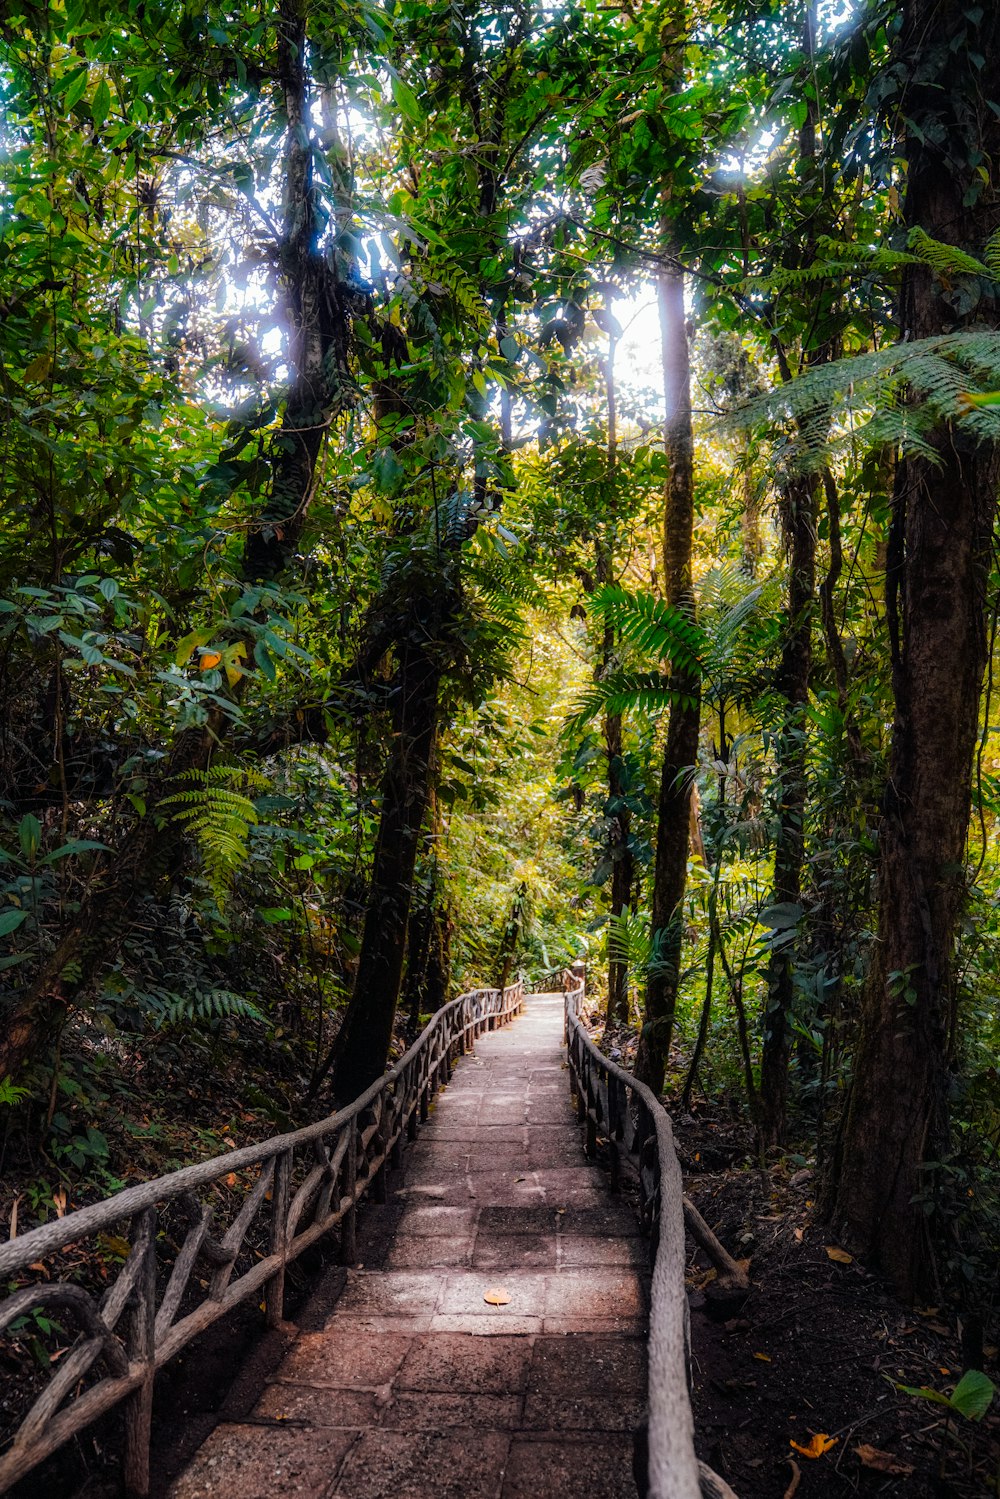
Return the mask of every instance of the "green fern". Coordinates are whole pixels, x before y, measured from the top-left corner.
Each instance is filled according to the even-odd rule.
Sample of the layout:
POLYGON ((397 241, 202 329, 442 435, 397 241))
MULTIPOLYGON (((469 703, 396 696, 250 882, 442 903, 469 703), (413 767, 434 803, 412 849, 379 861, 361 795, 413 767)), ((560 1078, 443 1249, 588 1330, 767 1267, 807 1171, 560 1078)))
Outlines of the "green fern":
POLYGON ((590 601, 591 610, 607 623, 611 624, 623 639, 627 640, 645 653, 670 662, 674 671, 696 676, 704 671, 704 658, 708 643, 704 633, 689 616, 653 595, 645 592, 631 593, 617 586, 608 586, 596 590, 590 601))
MULTIPOLYGON (((699 585, 697 606, 699 623, 650 594, 609 587, 595 591, 590 606, 599 617, 613 625, 619 638, 650 655, 670 661, 673 668, 689 680, 696 677, 711 698, 745 705, 755 700, 770 678, 776 631, 775 582, 768 579, 748 587, 746 576, 735 568, 712 568, 699 585)), ((618 669, 592 684, 579 698, 564 732, 569 738, 578 735, 598 716, 638 712, 650 716, 660 713, 676 701, 690 702, 690 692, 680 691, 672 679, 657 672, 618 669)))
POLYGON ((945 278, 959 274, 971 274, 993 279, 988 265, 954 246, 933 239, 919 226, 914 226, 908 234, 908 246, 918 259, 932 268, 938 277, 945 278))
POLYGON ((254 804, 240 787, 262 790, 269 784, 264 776, 246 766, 214 765, 205 771, 193 770, 178 775, 177 780, 193 782, 192 789, 173 793, 160 801, 159 808, 174 808, 170 815, 197 843, 210 887, 219 905, 223 906, 234 875, 246 861, 249 832, 258 820, 254 804))
POLYGON ((226 989, 213 989, 208 992, 175 996, 163 1013, 160 1024, 164 1026, 193 1022, 205 1024, 227 1019, 251 1020, 264 1023, 266 1018, 256 1005, 244 997, 226 989))
POLYGON ((1000 283, 1000 230, 997 230, 989 239, 984 250, 984 260, 989 269, 992 278, 1000 283))
POLYGON ((15 1084, 10 1076, 0 1077, 0 1107, 11 1107, 15 1106, 28 1096, 29 1090, 25 1087, 15 1084))
POLYGON ((608 917, 607 934, 608 955, 613 961, 625 964, 634 973, 649 977, 670 976, 674 970, 672 962, 663 955, 671 934, 670 927, 677 919, 666 927, 651 934, 649 914, 624 912, 608 917))
POLYGON ((748 277, 742 284, 742 290, 752 293, 762 290, 777 293, 806 287, 818 282, 867 279, 890 276, 906 266, 929 265, 939 278, 946 279, 959 275, 976 275, 992 280, 1000 280, 1000 246, 995 235, 988 244, 982 261, 955 246, 934 239, 917 225, 908 234, 906 251, 860 245, 821 236, 817 241, 817 258, 807 266, 775 268, 767 274, 748 277))
POLYGON ((578 700, 564 730, 564 737, 572 738, 580 734, 596 719, 604 715, 623 715, 633 711, 652 716, 662 712, 674 702, 691 703, 690 694, 684 694, 671 687, 670 680, 655 672, 632 672, 620 670, 609 674, 586 690, 578 700))
MULTIPOLYGON (((818 411, 840 411, 842 441, 860 438, 870 444, 897 443, 905 453, 918 453, 938 462, 937 444, 931 439, 942 423, 960 423, 983 441, 1000 441, 1000 415, 995 408, 976 406, 968 397, 1000 389, 1000 332, 978 328, 904 343, 815 367, 771 392, 747 402, 733 414, 733 424, 746 428, 785 422, 806 423, 818 411), (854 414, 860 422, 849 435, 843 417, 854 414)), ((818 469, 830 462, 836 451, 836 441, 822 440, 809 432, 795 448, 799 468, 818 469)))

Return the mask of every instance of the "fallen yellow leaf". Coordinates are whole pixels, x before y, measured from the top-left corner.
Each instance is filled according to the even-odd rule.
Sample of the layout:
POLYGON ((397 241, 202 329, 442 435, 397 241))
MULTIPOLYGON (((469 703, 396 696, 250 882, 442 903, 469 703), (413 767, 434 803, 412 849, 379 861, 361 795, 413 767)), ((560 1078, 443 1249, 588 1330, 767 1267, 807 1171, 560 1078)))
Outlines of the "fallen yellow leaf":
POLYGON ((128 1257, 132 1247, 129 1241, 120 1235, 100 1235, 98 1241, 101 1247, 121 1257, 128 1257))
POLYGON ((789 1445, 803 1456, 812 1459, 818 1459, 835 1446, 838 1439, 823 1433, 813 1433, 809 1445, 802 1445, 791 1439, 789 1445))
POLYGON ((840 1248, 832 1246, 825 1246, 826 1253, 829 1259, 838 1263, 848 1264, 853 1262, 853 1256, 844 1250, 840 1248))
POLYGON ((499 1286, 488 1289, 485 1293, 483 1298, 486 1303, 491 1305, 500 1306, 508 1304, 512 1298, 505 1288, 499 1286))

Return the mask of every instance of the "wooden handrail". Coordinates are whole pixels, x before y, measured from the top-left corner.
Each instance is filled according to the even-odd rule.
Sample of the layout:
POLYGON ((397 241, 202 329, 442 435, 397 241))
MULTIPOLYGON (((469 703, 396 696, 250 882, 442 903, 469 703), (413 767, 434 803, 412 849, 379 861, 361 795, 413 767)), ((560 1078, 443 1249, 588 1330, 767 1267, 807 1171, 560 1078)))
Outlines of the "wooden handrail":
POLYGON ((464 1053, 480 1034, 507 1022, 524 1007, 521 982, 502 990, 484 989, 461 995, 437 1012, 405 1055, 352 1104, 314 1124, 196 1164, 123 1191, 35 1229, 0 1247, 0 1278, 30 1274, 37 1278, 0 1301, 0 1336, 37 1312, 57 1312, 78 1329, 77 1339, 51 1367, 51 1376, 0 1457, 0 1495, 76 1434, 126 1399, 125 1482, 137 1499, 149 1493, 149 1445, 154 1375, 196 1336, 239 1303, 263 1294, 268 1326, 282 1320, 285 1267, 335 1226, 341 1225, 340 1257, 354 1260, 357 1205, 368 1194, 384 1202, 386 1167, 400 1163, 405 1138, 413 1139, 438 1087, 449 1079, 454 1058, 464 1053), (129 1251, 116 1278, 99 1297, 80 1285, 53 1278, 45 1262, 62 1249, 113 1229, 128 1241, 129 1251), (198 1199, 198 1190, 226 1183, 230 1201, 242 1173, 256 1169, 255 1178, 243 1186, 240 1207, 221 1236, 212 1234, 214 1208, 198 1199), (169 1261, 166 1240, 158 1230, 158 1215, 171 1204, 187 1217, 187 1231, 169 1261), (257 1225, 260 1243, 248 1238, 257 1225))
POLYGON ((670 1118, 647 1086, 606 1058, 589 1037, 579 1015, 586 987, 582 971, 568 970, 564 996, 565 1035, 572 1089, 588 1155, 596 1156, 599 1137, 607 1142, 613 1191, 619 1188, 622 1152, 631 1158, 637 1168, 641 1221, 651 1240, 652 1269, 648 1345, 648 1421, 644 1492, 652 1499, 737 1499, 730 1487, 696 1458, 690 1392, 689 1312, 684 1275, 685 1253, 682 1176, 674 1145, 670 1118))

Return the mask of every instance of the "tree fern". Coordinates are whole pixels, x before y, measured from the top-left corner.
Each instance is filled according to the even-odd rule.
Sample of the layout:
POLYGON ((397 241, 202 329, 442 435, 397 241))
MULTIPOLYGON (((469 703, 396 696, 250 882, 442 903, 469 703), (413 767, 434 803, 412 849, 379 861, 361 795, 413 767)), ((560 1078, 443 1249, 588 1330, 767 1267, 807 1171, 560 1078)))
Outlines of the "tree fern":
MULTIPOLYGON (((619 638, 662 660, 668 659, 675 670, 699 677, 711 698, 743 704, 752 701, 769 681, 775 642, 773 581, 767 580, 748 586, 746 576, 733 567, 710 570, 697 589, 699 624, 651 594, 608 587, 597 590, 590 601, 592 611, 614 626, 619 638)), ((683 697, 668 677, 658 672, 617 669, 588 687, 578 700, 564 732, 569 736, 581 733, 597 716, 639 712, 652 717, 683 697)))
POLYGON ((217 764, 205 771, 193 770, 182 773, 175 779, 194 783, 190 789, 173 793, 160 801, 159 809, 173 808, 168 815, 196 840, 209 884, 218 903, 222 907, 235 874, 247 859, 247 842, 251 828, 258 820, 254 804, 241 787, 262 790, 269 784, 263 775, 244 766, 217 764))
POLYGON ((656 672, 632 672, 621 670, 609 674, 588 688, 578 700, 564 730, 565 736, 572 737, 582 732, 597 718, 603 715, 623 715, 633 711, 653 716, 665 710, 674 701, 686 701, 686 697, 671 687, 669 679, 656 672))

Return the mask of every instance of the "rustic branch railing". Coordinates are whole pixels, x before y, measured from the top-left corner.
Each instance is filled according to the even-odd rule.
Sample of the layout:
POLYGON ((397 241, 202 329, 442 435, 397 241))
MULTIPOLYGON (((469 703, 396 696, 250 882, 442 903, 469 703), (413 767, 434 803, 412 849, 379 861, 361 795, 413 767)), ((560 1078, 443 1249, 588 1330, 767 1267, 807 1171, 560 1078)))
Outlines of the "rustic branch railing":
POLYGON ((438 1088, 449 1079, 454 1057, 465 1053, 479 1035, 510 1020, 524 1005, 520 982, 503 990, 480 990, 460 996, 439 1010, 404 1057, 350 1106, 308 1127, 198 1163, 71 1213, 0 1247, 0 1282, 30 1274, 36 1278, 0 1301, 0 1336, 37 1314, 64 1316, 79 1332, 51 1367, 51 1376, 0 1457, 0 1495, 70 1438, 126 1399, 125 1482, 132 1495, 143 1496, 149 1492, 149 1445, 154 1375, 184 1346, 237 1304, 263 1294, 267 1323, 276 1326, 282 1318, 286 1266, 338 1224, 342 1260, 354 1260, 357 1205, 367 1195, 384 1202, 386 1167, 400 1165, 404 1137, 414 1138, 438 1088), (45 1262, 67 1246, 108 1233, 125 1223, 128 1253, 117 1277, 99 1297, 78 1284, 53 1278, 45 1262), (214 1207, 201 1202, 197 1192, 224 1184, 229 1201, 249 1171, 240 1206, 223 1232, 213 1232, 214 1207), (159 1221, 164 1209, 179 1210, 188 1220, 182 1243, 170 1245, 159 1221), (164 1264, 165 1250, 175 1249, 172 1264, 164 1264))
POLYGON ((569 970, 565 990, 565 1029, 571 1084, 579 1119, 585 1128, 586 1154, 596 1156, 599 1137, 607 1143, 613 1191, 619 1188, 623 1151, 637 1167, 641 1221, 651 1240, 652 1275, 648 1348, 648 1453, 645 1477, 649 1499, 737 1499, 729 1486, 696 1458, 689 1388, 689 1314, 684 1275, 685 1259, 682 1176, 674 1145, 670 1117, 648 1088, 604 1056, 591 1040, 579 1016, 585 987, 582 975, 569 970))

